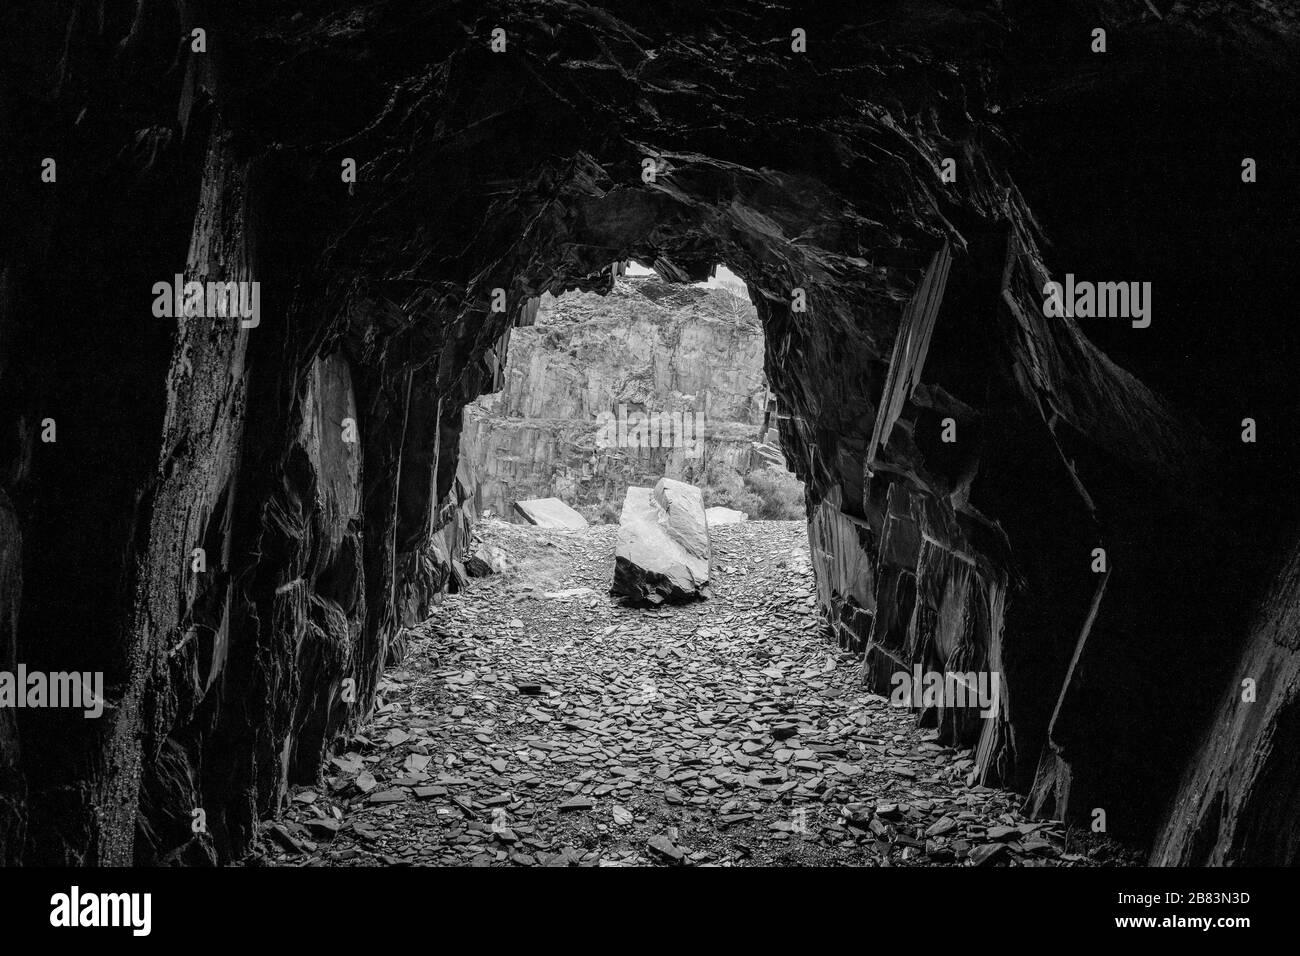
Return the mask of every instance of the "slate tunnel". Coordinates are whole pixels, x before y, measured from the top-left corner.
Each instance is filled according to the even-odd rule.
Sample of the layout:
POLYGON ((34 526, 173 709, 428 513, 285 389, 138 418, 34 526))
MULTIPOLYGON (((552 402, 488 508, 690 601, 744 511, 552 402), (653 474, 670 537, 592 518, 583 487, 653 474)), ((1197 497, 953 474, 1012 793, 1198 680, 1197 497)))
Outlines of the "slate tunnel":
POLYGON ((869 12, 732 0, 711 4, 324 2, 307 15, 290 3, 18 0, 1 13, 0 159, 7 227, 0 249, 0 401, 5 469, 0 504, 0 668, 104 671, 109 708, 100 722, 35 710, 0 711, 0 860, 10 863, 224 862, 238 857, 292 780, 311 779, 334 738, 363 720, 384 664, 401 656, 403 630, 430 614, 469 528, 455 456, 463 406, 493 384, 515 314, 543 291, 608 288, 610 262, 635 258, 682 282, 723 261, 745 276, 762 320, 785 457, 807 488, 810 537, 823 605, 841 643, 864 652, 863 681, 878 688, 900 661, 949 662, 1005 674, 1004 712, 996 719, 937 716, 978 748, 981 778, 1020 791, 1039 810, 1078 818, 1104 806, 1115 830, 1169 864, 1295 859, 1295 813, 1259 794, 1294 789, 1295 767, 1275 741, 1295 725, 1296 643, 1278 629, 1293 591, 1295 428, 1297 194, 1294 179, 1297 16, 1270 3, 1201 0, 1156 15, 1142 2, 888 2, 869 12), (1044 317, 1042 287, 1062 275, 1153 282, 1153 325, 1044 317), (155 319, 148 289, 180 272, 187 281, 259 281, 261 324, 155 319), (1242 712, 1233 682, 1248 672, 1260 681, 1257 710, 1242 712), (211 832, 195 837, 184 823, 202 805, 211 832), (1104 594, 1090 562, 1099 546, 1109 561, 1104 594), (1260 420, 1259 443, 1239 441, 1245 417, 1260 420), (1089 48, 1095 27, 1109 31, 1105 60, 1089 48), (196 579, 189 556, 202 545, 209 567, 196 579), (1242 182, 1242 157, 1257 160, 1258 182, 1242 182), (41 181, 43 158, 57 159, 57 181, 41 181))

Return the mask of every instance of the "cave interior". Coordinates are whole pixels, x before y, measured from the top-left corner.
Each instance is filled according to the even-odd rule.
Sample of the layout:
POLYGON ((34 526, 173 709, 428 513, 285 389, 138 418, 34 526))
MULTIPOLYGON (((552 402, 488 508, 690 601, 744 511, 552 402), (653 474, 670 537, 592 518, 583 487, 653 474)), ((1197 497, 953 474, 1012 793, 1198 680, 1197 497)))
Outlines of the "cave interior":
POLYGON ((107 703, 102 719, 37 710, 0 710, 0 863, 220 863, 238 859, 293 782, 314 780, 331 745, 363 723, 384 667, 402 659, 405 630, 433 614, 473 520, 456 464, 463 406, 497 386, 512 326, 542 292, 608 291, 612 261, 639 260, 672 282, 701 281, 718 262, 744 277, 765 329, 765 372, 783 410, 780 444, 806 491, 810 548, 830 640, 862 654, 864 685, 879 691, 896 665, 995 667, 1006 676, 999 716, 941 715, 980 754, 980 782, 1019 791, 1035 813, 1083 821, 1103 806, 1114 832, 1162 864, 1300 863, 1297 499, 1287 482, 1297 471, 1300 203, 1294 172, 1300 13, 1263 0, 884 1, 867 6, 776 2, 371 2, 12 0, 0 14, 0 449, 0 667, 104 672, 107 703), (1151 283, 1151 322, 1044 316, 1043 285, 1064 278, 1151 283), (154 315, 152 287, 173 278, 260 283, 258 323, 154 315), (190 807, 206 807, 209 833, 191 832, 190 807))

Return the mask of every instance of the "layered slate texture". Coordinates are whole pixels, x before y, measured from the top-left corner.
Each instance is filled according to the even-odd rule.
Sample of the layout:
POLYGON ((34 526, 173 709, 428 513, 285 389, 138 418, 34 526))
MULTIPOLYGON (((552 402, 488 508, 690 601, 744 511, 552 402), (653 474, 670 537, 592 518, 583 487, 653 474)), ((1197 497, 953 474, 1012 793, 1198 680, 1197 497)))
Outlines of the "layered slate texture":
POLYGON ((545 292, 609 290, 612 263, 636 258, 673 283, 700 280, 720 261, 745 278, 760 320, 786 460, 805 485, 818 594, 840 640, 863 653, 872 686, 896 665, 1001 669, 1005 690, 993 730, 958 712, 924 715, 955 739, 979 743, 981 776, 1030 793, 1035 811, 1086 819, 1094 807, 1141 841, 1168 827, 1161 859, 1274 859, 1295 847, 1295 803, 1269 801, 1297 779, 1283 754, 1294 646, 1252 622, 1294 541, 1298 338, 1281 322, 1298 293, 1285 250, 1295 246, 1293 158, 1297 12, 1254 0, 1149 3, 895 2, 840 10, 834 4, 417 0, 197 4, 14 0, 0 8, 0 153, 6 228, 0 243, 0 663, 104 673, 108 707, 100 720, 32 710, 0 719, 0 860, 39 863, 119 864, 237 860, 262 818, 279 812, 290 780, 313 780, 330 745, 369 717, 381 671, 457 580, 472 494, 456 461, 465 404, 501 382, 510 331, 545 292), (1043 282, 1067 273, 1155 280, 1155 319, 1147 330, 1044 318, 1043 282), (154 318, 150 288, 180 271, 186 281, 260 281, 261 323, 154 318), (1181 773, 1186 787, 1242 781, 1218 803, 1160 816, 1181 773), (1269 716, 1236 711, 1236 661, 1256 674, 1269 716), (1243 451, 1239 422, 1258 417, 1264 439, 1243 451), (1259 183, 1240 183, 1243 155, 1260 161, 1259 183), (1109 30, 1110 53, 1090 52, 1095 27, 1109 30), (42 158, 57 159, 58 182, 41 182, 42 158), (208 833, 189 828, 194 808, 206 810, 208 833))

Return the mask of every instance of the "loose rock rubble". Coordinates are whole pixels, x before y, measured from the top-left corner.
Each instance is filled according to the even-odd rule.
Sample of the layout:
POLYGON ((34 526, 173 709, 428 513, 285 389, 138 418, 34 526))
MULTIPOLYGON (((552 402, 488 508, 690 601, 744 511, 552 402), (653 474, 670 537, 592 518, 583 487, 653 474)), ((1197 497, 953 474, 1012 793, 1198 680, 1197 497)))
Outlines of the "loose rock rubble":
POLYGON ((602 525, 578 534, 491 522, 481 531, 510 556, 510 571, 471 582, 466 591, 449 597, 412 640, 405 665, 387 675, 382 704, 369 728, 330 760, 319 786, 294 792, 283 819, 267 826, 253 862, 286 865, 1036 865, 1101 863, 1116 856, 1113 845, 1054 823, 1023 820, 1014 794, 964 784, 972 754, 942 746, 914 727, 914 716, 857 686, 855 660, 825 641, 815 602, 803 523, 752 521, 714 529, 714 599, 688 606, 640 610, 621 607, 601 589, 618 528, 602 525))

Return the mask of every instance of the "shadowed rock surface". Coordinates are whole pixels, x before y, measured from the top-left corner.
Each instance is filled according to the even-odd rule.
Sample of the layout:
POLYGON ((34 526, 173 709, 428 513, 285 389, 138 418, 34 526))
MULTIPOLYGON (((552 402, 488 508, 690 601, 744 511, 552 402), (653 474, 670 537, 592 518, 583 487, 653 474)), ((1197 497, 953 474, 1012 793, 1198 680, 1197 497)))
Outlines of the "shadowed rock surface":
POLYGON ((647 261, 665 281, 700 280, 719 261, 744 277, 765 333, 765 372, 782 410, 781 447, 805 489, 818 602, 870 688, 910 665, 1003 673, 1003 713, 984 722, 957 711, 925 714, 944 743, 972 745, 979 780, 1025 793, 1030 813, 1072 820, 1105 806, 1112 829, 1174 862, 1294 860, 1297 843, 1295 716, 1297 648, 1280 627, 1298 584, 1282 560, 1296 544, 1300 335, 1288 316, 1299 298, 1296 157, 1297 10, 1256 0, 1131 1, 911 0, 850 7, 741 1, 580 4, 552 1, 321 3, 11 0, 0 11, 0 416, 0 663, 105 673, 105 716, 30 710, 0 716, 0 862, 93 864, 230 861, 247 849, 260 818, 281 812, 291 781, 313 782, 333 744, 369 719, 382 672, 456 581, 469 526, 457 456, 465 404, 499 387, 512 326, 540 294, 610 289, 612 261, 647 261), (1153 325, 1043 317, 1043 283, 1063 274, 1154 283, 1153 325), (179 272, 187 280, 260 281, 261 323, 153 317, 151 288, 179 272), (1255 705, 1227 684, 1249 671, 1260 687, 1255 705), (1095 27, 1109 30, 1109 53, 1090 52, 1095 27), (209 833, 190 832, 192 808, 205 808, 209 833), (1259 442, 1240 442, 1245 417, 1259 421, 1259 442), (40 181, 42 158, 57 159, 57 183, 40 181), (1240 181, 1245 156, 1258 161, 1259 182, 1240 181), (488 48, 495 26, 507 29, 507 53, 488 48), (791 51, 792 29, 807 31, 807 53, 791 51), (340 182, 345 159, 357 161, 357 183, 340 182), (1094 549, 1106 550, 1108 574, 1092 572, 1094 549))

